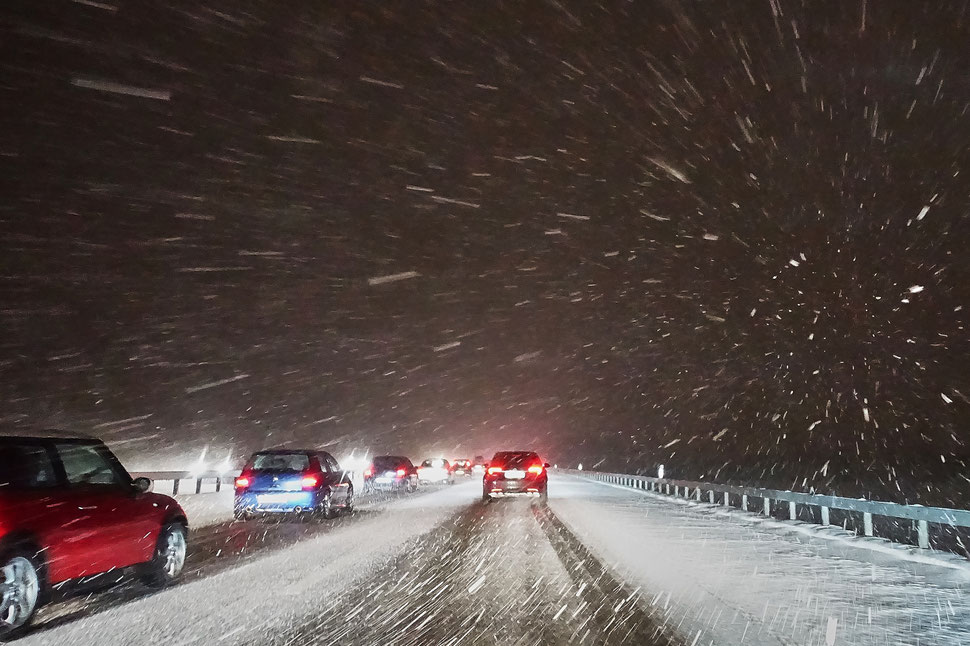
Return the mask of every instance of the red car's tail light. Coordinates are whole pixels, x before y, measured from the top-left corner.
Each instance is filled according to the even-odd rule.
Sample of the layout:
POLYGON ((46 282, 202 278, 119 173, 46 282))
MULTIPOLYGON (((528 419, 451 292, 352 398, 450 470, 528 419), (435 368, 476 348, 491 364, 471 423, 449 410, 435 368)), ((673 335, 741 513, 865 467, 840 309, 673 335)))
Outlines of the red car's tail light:
POLYGON ((373 467, 368 466, 370 467, 365 468, 363 474, 365 478, 369 478, 372 477, 374 472, 373 467))
POLYGON ((240 476, 235 479, 235 487, 238 489, 244 489, 249 487, 251 483, 249 478, 244 476, 240 476))
POLYGON ((405 469, 403 468, 399 468, 396 472, 397 477, 404 477, 407 473, 405 469))
POLYGON ((301 483, 303 489, 308 490, 316 488, 319 484, 320 480, 317 476, 312 474, 310 475, 306 475, 302 478, 301 483))
POLYGON ((497 473, 502 473, 504 468, 500 467, 489 467, 487 471, 488 475, 493 475, 497 473))
POLYGON ((541 474, 543 470, 543 466, 541 465, 533 465, 528 468, 528 473, 532 474, 539 475, 541 474))

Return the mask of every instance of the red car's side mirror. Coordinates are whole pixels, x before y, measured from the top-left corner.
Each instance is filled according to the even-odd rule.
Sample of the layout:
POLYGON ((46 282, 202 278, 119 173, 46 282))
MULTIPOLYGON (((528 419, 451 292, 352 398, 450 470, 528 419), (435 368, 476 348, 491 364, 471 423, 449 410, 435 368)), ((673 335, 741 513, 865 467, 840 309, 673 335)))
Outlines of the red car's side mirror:
POLYGON ((137 493, 146 493, 151 490, 152 482, 149 478, 145 477, 139 477, 134 479, 132 483, 133 487, 137 493))

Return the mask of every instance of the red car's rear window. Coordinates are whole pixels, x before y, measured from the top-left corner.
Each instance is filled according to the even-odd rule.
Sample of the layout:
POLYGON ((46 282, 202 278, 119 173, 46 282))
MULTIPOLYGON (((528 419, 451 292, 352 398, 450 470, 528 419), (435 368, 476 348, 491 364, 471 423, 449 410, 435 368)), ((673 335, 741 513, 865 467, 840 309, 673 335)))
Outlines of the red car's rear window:
POLYGON ((56 475, 47 451, 42 445, 26 443, 4 443, 0 448, 0 491, 7 489, 32 489, 54 487, 57 483, 56 475))

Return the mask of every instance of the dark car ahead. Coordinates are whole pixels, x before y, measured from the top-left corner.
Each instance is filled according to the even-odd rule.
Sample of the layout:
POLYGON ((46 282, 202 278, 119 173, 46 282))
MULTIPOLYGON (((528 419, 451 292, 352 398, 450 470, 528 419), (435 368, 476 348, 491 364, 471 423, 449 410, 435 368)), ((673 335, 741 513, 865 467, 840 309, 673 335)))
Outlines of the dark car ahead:
POLYGON ((366 490, 386 489, 396 491, 413 492, 418 486, 418 470, 407 457, 399 456, 376 456, 364 472, 364 485, 366 490))
POLYGON ((25 629, 37 608, 49 600, 52 588, 64 582, 133 566, 142 579, 150 585, 165 585, 179 578, 186 556, 187 520, 183 509, 170 497, 148 492, 152 482, 146 478, 133 479, 107 447, 97 439, 58 431, 24 432, 0 431, 0 618, 0 640, 12 638, 25 629))
POLYGON ((472 461, 471 468, 473 474, 483 473, 487 470, 488 463, 484 457, 480 455, 476 455, 472 461))
POLYGON ((487 502, 496 497, 523 495, 539 496, 543 501, 547 498, 548 464, 543 462, 537 453, 528 451, 507 451, 496 453, 489 463, 483 478, 483 500, 487 502))
POLYGON ((328 452, 308 450, 267 450, 253 454, 235 482, 234 516, 241 521, 257 514, 316 514, 329 518, 339 510, 352 511, 354 494, 349 474, 342 470, 334 458, 328 452))

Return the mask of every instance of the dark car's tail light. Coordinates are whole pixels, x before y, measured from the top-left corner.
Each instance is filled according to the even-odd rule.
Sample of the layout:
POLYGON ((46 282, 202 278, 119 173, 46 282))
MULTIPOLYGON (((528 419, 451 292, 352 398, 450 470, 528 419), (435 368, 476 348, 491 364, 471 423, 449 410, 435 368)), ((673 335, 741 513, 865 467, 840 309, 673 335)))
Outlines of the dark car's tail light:
POLYGON ((396 473, 397 477, 404 477, 407 473, 406 469, 402 468, 396 469, 396 473))
POLYGON ((373 476, 374 472, 373 466, 369 466, 364 469, 363 474, 364 478, 369 478, 373 476))
POLYGON ((536 464, 538 465, 533 465, 528 468, 528 473, 537 475, 541 475, 544 467, 540 464, 536 464))
POLYGON ((488 475, 494 475, 498 473, 502 473, 504 468, 496 466, 494 467, 489 467, 487 471, 488 475))
POLYGON ((244 489, 249 487, 251 483, 250 477, 245 476, 240 476, 235 479, 235 488, 240 489, 244 489))
POLYGON ((305 474, 302 478, 301 483, 303 490, 311 490, 315 488, 320 484, 320 479, 318 475, 312 474, 305 474))

